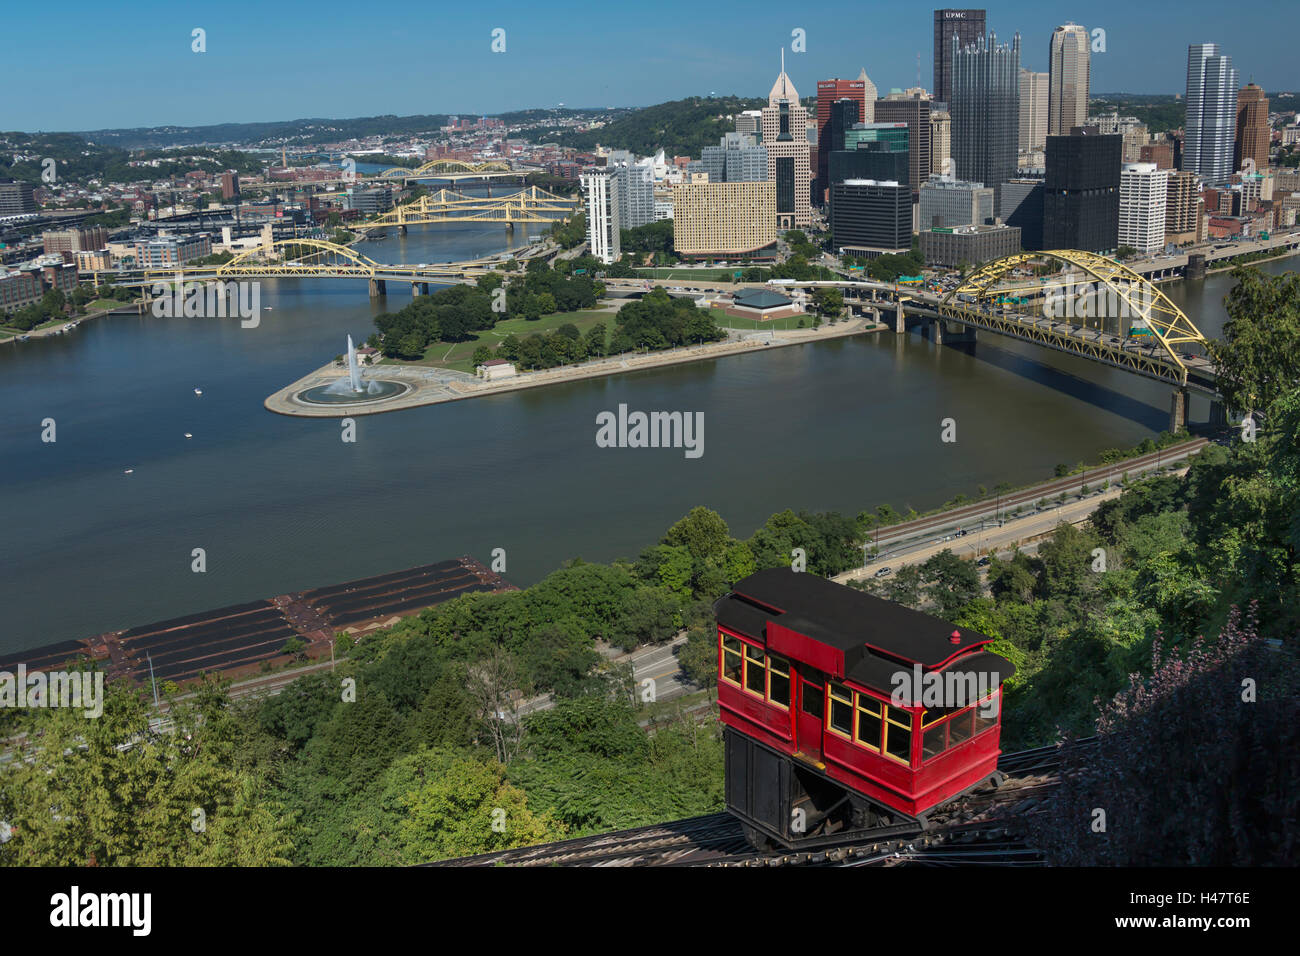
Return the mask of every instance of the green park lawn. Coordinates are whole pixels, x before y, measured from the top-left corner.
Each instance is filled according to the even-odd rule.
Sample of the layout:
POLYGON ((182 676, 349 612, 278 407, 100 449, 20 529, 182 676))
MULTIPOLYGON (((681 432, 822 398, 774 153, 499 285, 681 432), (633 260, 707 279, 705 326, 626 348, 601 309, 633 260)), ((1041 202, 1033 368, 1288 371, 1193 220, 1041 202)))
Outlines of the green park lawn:
POLYGON ((723 309, 713 307, 713 317, 719 328, 732 329, 739 331, 789 330, 799 328, 800 319, 804 320, 804 327, 811 327, 813 317, 809 315, 788 317, 763 321, 750 320, 727 315, 723 309))
POLYGON ((474 373, 472 357, 475 349, 484 344, 495 349, 506 336, 513 334, 520 338, 536 333, 544 335, 557 329, 564 324, 571 323, 583 334, 599 322, 605 322, 608 332, 612 331, 615 317, 615 312, 596 310, 582 310, 574 312, 550 314, 535 321, 518 318, 503 320, 497 323, 493 329, 480 332, 471 340, 450 344, 443 342, 432 345, 421 359, 411 362, 385 358, 386 363, 427 366, 474 373))

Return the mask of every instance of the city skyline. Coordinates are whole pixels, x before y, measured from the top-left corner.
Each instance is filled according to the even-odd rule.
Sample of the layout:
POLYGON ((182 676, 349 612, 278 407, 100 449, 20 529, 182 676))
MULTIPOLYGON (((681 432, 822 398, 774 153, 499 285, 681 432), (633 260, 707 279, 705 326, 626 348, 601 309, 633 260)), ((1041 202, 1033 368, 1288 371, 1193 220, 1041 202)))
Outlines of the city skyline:
MULTIPOLYGON (((0 126, 25 131, 67 131, 432 113, 486 114, 563 105, 576 108, 635 107, 710 93, 759 97, 769 88, 780 49, 787 51, 787 69, 796 85, 811 92, 827 76, 855 77, 864 66, 881 94, 917 85, 919 52, 920 86, 932 86, 932 6, 862 12, 841 2, 818 8, 816 16, 762 1, 734 11, 667 4, 662 17, 647 23, 633 11, 602 7, 600 27, 523 8, 494 13, 440 9, 426 36, 410 22, 365 30, 340 29, 356 9, 334 1, 253 10, 251 4, 234 3, 211 15, 144 0, 130 17, 94 4, 72 3, 73 21, 94 44, 79 44, 76 59, 67 57, 68 37, 42 28, 37 10, 14 9, 0 51, 17 76, 41 76, 40 94, 13 97, 0 126), (586 44, 575 69, 555 70, 556 54, 573 46, 576 33, 639 37, 637 44, 586 44), (166 83, 141 84, 141 71, 167 74, 166 83), (493 30, 504 29, 504 53, 492 53, 493 30), (194 29, 204 29, 205 52, 192 51, 194 29), (151 55, 124 67, 124 49, 151 55), (795 30, 802 30, 804 53, 796 50, 795 30), (858 22, 860 29, 830 27, 858 22)), ((1110 0, 1089 4, 1033 5, 1026 1, 985 6, 989 30, 1024 37, 1023 67, 1045 72, 1052 29, 1069 20, 1105 32, 1106 51, 1092 55, 1093 92, 1181 93, 1187 45, 1213 40, 1237 55, 1242 81, 1254 81, 1270 93, 1287 90, 1288 32, 1259 30, 1207 0, 1181 4, 1174 19, 1161 7, 1135 7, 1110 0)), ((1281 3, 1256 8, 1264 19, 1270 6, 1284 13, 1281 3)))

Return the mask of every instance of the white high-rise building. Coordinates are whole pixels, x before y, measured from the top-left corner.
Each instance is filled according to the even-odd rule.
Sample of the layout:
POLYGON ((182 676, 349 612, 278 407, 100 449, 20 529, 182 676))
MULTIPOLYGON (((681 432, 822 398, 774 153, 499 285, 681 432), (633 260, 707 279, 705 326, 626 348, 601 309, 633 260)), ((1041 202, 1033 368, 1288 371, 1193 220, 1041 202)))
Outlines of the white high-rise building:
POLYGON ((1189 45, 1186 91, 1186 109, 1182 169, 1196 173, 1210 186, 1226 184, 1232 178, 1239 74, 1232 66, 1231 57, 1221 54, 1215 42, 1189 45))
POLYGON ((1018 151, 1023 154, 1045 149, 1046 138, 1048 134, 1049 74, 1031 71, 1021 68, 1019 76, 1019 122, 1018 151))
POLYGON ((1161 251, 1165 244, 1165 235, 1169 170, 1158 168, 1156 163, 1127 163, 1121 170, 1118 242, 1120 246, 1130 246, 1140 254, 1150 254, 1161 251))
POLYGON ((587 234, 590 254, 604 263, 611 264, 618 260, 621 254, 620 237, 621 223, 619 189, 620 183, 616 168, 606 166, 587 169, 580 174, 580 184, 586 198, 587 234))
POLYGON ((1067 23, 1056 28, 1051 38, 1049 60, 1048 135, 1068 135, 1072 128, 1084 126, 1087 118, 1090 82, 1090 35, 1085 27, 1072 23, 1067 23))

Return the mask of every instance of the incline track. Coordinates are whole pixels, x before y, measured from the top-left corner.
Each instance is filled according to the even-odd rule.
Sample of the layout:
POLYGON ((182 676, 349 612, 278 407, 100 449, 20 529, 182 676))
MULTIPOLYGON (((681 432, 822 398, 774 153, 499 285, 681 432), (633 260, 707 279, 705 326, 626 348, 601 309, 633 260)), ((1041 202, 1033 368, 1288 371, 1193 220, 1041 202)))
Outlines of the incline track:
POLYGON ((1054 786, 1061 753, 1055 745, 1002 755, 998 768, 1008 779, 995 790, 986 786, 933 811, 931 830, 890 828, 885 835, 847 835, 843 843, 807 850, 758 852, 745 841, 739 822, 728 814, 722 813, 431 864, 437 866, 736 866, 752 867, 897 865, 904 863, 947 866, 972 865, 1042 865, 1041 853, 1020 842, 1026 816, 1038 811, 1054 786))

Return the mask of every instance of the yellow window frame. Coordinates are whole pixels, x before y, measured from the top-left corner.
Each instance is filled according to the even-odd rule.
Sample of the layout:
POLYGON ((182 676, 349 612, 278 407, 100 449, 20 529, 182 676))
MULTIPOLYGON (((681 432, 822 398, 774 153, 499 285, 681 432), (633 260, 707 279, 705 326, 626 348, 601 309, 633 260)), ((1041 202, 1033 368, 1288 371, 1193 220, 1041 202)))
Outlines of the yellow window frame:
POLYGON ((738 638, 719 630, 720 666, 719 678, 734 686, 743 687, 743 652, 744 642, 738 638), (740 661, 741 681, 736 681, 726 676, 727 668, 727 654, 734 654, 740 661), (726 645, 726 641, 733 641, 741 650, 730 650, 726 645))
POLYGON ((769 676, 767 672, 767 654, 761 649, 747 643, 742 642, 742 674, 741 687, 744 692, 753 696, 766 700, 769 676), (764 691, 760 693, 751 689, 749 685, 748 673, 751 663, 763 669, 764 673, 763 682, 764 691), (756 658, 750 655, 757 655, 756 658))
POLYGON ((793 683, 791 679, 789 662, 775 655, 765 655, 767 672, 765 688, 767 702, 773 706, 788 711, 793 695, 793 683), (773 699, 771 695, 771 680, 774 673, 778 676, 785 677, 787 684, 787 702, 783 704, 773 699), (778 669, 778 662, 784 666, 784 670, 778 669))
POLYGON ((869 743, 860 737, 860 713, 865 710, 869 716, 880 719, 883 715, 885 706, 882 702, 871 696, 855 692, 853 728, 854 730, 853 739, 855 743, 875 753, 881 753, 879 737, 875 744, 869 743), (877 710, 873 713, 863 702, 870 702, 877 710))
POLYGON ((915 726, 914 715, 905 709, 886 706, 883 722, 883 731, 880 754, 890 759, 910 767, 913 736, 916 730, 915 726), (907 730, 909 737, 908 758, 905 760, 889 752, 888 747, 888 741, 889 729, 891 725, 907 730), (893 716, 896 712, 905 714, 907 719, 905 723, 897 719, 893 716))
POLYGON ((848 740, 852 740, 856 731, 856 706, 854 698, 854 692, 844 685, 828 679, 825 689, 825 729, 829 732, 848 740), (838 701, 850 708, 850 718, 851 730, 848 734, 836 728, 832 725, 833 701, 838 701), (841 688, 846 696, 839 696, 834 692, 837 687, 841 688))

